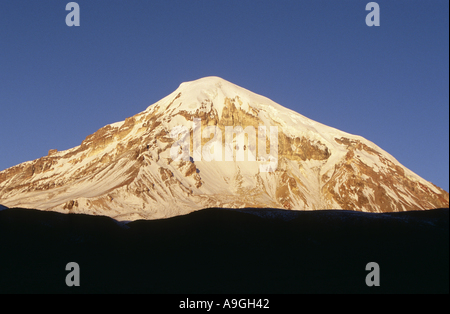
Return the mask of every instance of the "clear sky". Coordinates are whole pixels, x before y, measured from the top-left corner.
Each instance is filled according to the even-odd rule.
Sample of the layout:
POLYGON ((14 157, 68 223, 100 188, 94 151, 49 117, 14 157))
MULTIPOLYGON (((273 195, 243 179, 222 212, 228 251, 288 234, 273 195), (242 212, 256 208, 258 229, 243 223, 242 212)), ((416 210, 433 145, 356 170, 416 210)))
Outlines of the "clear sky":
POLYGON ((0 170, 47 155, 49 149, 65 150, 79 145, 85 137, 107 124, 117 122, 144 110, 150 105, 172 92, 183 82, 207 76, 217 76, 271 99, 314 120, 350 133, 363 136, 391 154, 402 164, 427 180, 449 191, 449 2, 445 0, 380 0, 380 26, 368 27, 365 22, 367 0, 236 0, 161 0, 103 0, 77 0, 80 7, 80 26, 68 27, 65 22, 67 0, 2 0, 0 4, 0 170))

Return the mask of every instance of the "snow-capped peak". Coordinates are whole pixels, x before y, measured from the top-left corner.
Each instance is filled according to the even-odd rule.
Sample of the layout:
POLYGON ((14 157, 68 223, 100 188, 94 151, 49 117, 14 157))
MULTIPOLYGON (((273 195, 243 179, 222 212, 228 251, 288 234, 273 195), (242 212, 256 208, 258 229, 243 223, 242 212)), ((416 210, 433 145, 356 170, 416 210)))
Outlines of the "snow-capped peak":
MULTIPOLYGON (((81 145, 65 151, 50 154, 37 160, 24 163, 0 172, 0 203, 10 207, 26 207, 49 210, 107 215, 119 220, 150 219, 173 216, 208 207, 276 207, 296 210, 341 209, 376 212, 448 207, 449 201, 448 193, 421 178, 403 166, 393 157, 373 143, 359 136, 349 134, 314 121, 269 99, 217 77, 212 76, 181 84, 175 91, 136 115, 104 127, 82 141, 81 145), (231 153, 240 146, 237 137, 228 144, 223 133, 226 127, 251 126, 259 133, 259 126, 277 127, 276 156, 270 155, 269 161, 276 159, 276 167, 265 173, 259 165, 269 162, 256 148, 264 142, 252 143, 249 136, 244 143, 245 161, 220 159, 220 154, 231 153), (176 161, 172 156, 177 139, 170 134, 177 129, 186 130, 189 146, 186 151, 189 158, 176 161), (194 126, 194 119, 200 119, 201 123, 198 134, 194 126), (214 131, 214 137, 203 134, 207 127, 214 131), (194 137, 200 134, 200 146, 196 147, 194 137), (211 155, 211 146, 217 158, 204 158, 211 155)), ((267 142, 274 143, 268 135, 267 142)))

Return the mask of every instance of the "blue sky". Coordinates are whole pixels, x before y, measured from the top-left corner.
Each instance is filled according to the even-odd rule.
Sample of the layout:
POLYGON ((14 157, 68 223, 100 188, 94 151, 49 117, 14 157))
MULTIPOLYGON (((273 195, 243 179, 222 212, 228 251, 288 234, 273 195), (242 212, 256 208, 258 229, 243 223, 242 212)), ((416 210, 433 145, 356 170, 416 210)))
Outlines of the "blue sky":
POLYGON ((65 24, 67 0, 18 1, 5 0, 0 3, 0 170, 47 155, 49 149, 64 150, 79 145, 85 137, 107 124, 120 121, 141 111, 173 91, 182 82, 215 75, 269 98, 314 120, 350 133, 363 136, 388 152, 404 165, 425 179, 449 191, 449 4, 447 0, 411 0, 377 1, 380 7, 380 27, 369 27, 365 24, 367 0, 279 0, 275 1, 241 0, 212 0, 154 1, 134 0, 76 1, 80 7, 80 27, 69 27, 65 24))

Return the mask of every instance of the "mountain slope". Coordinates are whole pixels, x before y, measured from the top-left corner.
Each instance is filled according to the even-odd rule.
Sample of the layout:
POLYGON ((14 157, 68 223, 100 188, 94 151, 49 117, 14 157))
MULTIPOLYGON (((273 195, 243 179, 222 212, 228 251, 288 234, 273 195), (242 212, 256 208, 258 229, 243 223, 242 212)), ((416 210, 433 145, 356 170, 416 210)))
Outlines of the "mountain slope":
POLYGON ((58 211, 106 215, 119 220, 152 219, 175 216, 208 207, 273 207, 300 210, 329 209, 333 208, 373 212, 419 210, 449 206, 449 194, 404 167, 393 157, 371 142, 359 136, 349 134, 313 121, 266 98, 217 77, 207 77, 195 81, 183 83, 172 93, 140 113, 123 121, 105 126, 85 139, 80 146, 61 152, 51 150, 48 155, 37 160, 26 162, 0 172, 0 203, 9 207, 24 207, 58 211), (257 143, 245 139, 243 146, 234 136, 227 142, 226 129, 231 126, 254 127, 257 143), (178 130, 187 130, 189 149, 184 151, 186 159, 174 160, 170 149, 179 139, 173 132, 178 130), (236 148, 245 152, 245 159, 239 162, 238 153, 228 162, 226 156, 236 148), (275 141, 271 126, 278 127, 278 146, 274 145, 275 141), (259 125, 266 126, 267 138, 262 140, 259 125), (212 156, 222 160, 206 161, 213 146, 212 156), (216 126, 212 137, 205 129, 216 126), (269 148, 272 143, 277 149, 272 152, 269 148), (201 119, 201 124, 194 124, 194 119, 201 119), (271 166, 275 171, 264 172, 271 166), (265 143, 267 149, 258 150, 265 143), (253 155, 256 161, 248 161, 253 155))

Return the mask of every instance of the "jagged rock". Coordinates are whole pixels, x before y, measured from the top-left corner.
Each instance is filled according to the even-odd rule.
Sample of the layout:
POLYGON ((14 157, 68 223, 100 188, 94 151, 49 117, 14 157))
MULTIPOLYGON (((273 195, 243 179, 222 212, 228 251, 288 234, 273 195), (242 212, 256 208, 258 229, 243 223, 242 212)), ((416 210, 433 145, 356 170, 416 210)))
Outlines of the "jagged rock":
POLYGON ((63 209, 66 209, 70 211, 71 210, 75 207, 78 207, 78 201, 70 200, 72 201, 67 202, 63 207, 63 209))
POLYGON ((57 149, 50 149, 48 153, 48 156, 51 156, 57 153, 58 152, 57 149))

